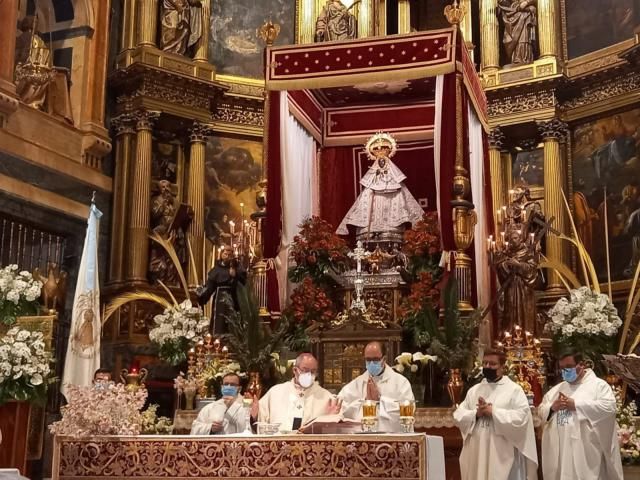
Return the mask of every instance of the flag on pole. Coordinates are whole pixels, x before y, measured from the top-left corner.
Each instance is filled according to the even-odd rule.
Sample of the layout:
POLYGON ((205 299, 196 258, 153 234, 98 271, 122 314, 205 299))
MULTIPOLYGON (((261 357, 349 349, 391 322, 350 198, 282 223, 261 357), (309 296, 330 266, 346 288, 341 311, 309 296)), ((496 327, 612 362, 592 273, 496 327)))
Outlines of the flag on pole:
POLYGON ((72 317, 67 350, 62 377, 61 393, 66 396, 67 385, 91 385, 94 373, 100 366, 100 347, 101 327, 99 293, 98 258, 98 241, 99 223, 102 213, 92 200, 82 256, 78 276, 74 298, 72 317))

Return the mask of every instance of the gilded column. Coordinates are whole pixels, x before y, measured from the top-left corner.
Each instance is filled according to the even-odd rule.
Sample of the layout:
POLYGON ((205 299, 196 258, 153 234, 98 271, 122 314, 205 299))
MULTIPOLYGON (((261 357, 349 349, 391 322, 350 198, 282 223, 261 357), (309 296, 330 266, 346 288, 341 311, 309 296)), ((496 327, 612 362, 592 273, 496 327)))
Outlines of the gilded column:
POLYGON ((477 222, 477 218, 473 204, 469 200, 471 192, 469 174, 464 165, 464 157, 465 147, 464 142, 463 105, 462 98, 463 92, 462 77, 459 73, 456 77, 456 148, 455 171, 453 186, 454 198, 451 203, 454 211, 454 240, 456 245, 455 260, 455 276, 458 283, 458 305, 460 310, 469 311, 473 309, 471 302, 473 286, 472 279, 472 260, 467 251, 473 242, 475 226, 477 222))
POLYGON ((124 266, 125 262, 125 255, 126 233, 128 222, 128 214, 131 203, 129 192, 131 188, 131 172, 133 136, 136 132, 134 118, 128 114, 123 114, 111 120, 115 131, 115 163, 114 194, 113 206, 109 276, 110 283, 122 283, 125 278, 124 266))
POLYGON ((158 0, 139 0, 138 23, 138 45, 156 46, 158 11, 158 0))
POLYGON ((194 59, 197 62, 202 62, 207 63, 208 61, 209 34, 210 30, 211 8, 211 0, 201 0, 202 30, 201 36, 196 45, 196 49, 194 59))
MULTIPOLYGON (((554 217, 553 227, 561 233, 566 233, 565 209, 563 197, 564 183, 564 171, 560 143, 565 141, 568 130, 567 125, 556 119, 538 124, 543 141, 544 149, 544 189, 545 193, 544 200, 545 214, 548 219, 554 217)), ((549 234, 546 238, 546 255, 550 260, 568 263, 567 250, 558 236, 549 234)), ((562 290, 563 286, 556 272, 549 272, 547 289, 552 290, 562 290)))
POLYGON ((139 111, 137 119, 136 130, 136 152, 132 183, 132 196, 130 209, 128 250, 130 254, 127 263, 127 280, 135 282, 146 282, 149 253, 150 206, 151 184, 152 152, 152 132, 154 120, 159 116, 158 112, 139 111))
POLYGON ((296 43, 302 44, 307 43, 313 43, 315 34, 315 24, 318 12, 317 1, 315 0, 299 0, 298 4, 296 32, 296 43))
POLYGON ((358 38, 364 38, 374 36, 376 35, 376 4, 377 0, 363 0, 358 6, 358 38))
POLYGON ((537 4, 538 10, 539 46, 540 54, 540 58, 551 57, 557 57, 559 50, 559 40, 560 36, 558 14, 557 0, 538 0, 537 4))
POLYGON ((121 41, 121 49, 122 51, 134 48, 136 45, 136 27, 137 23, 136 8, 136 0, 124 0, 123 9, 123 25, 121 41))
POLYGON ((187 234, 187 238, 193 255, 193 264, 189 261, 188 276, 188 285, 195 286, 202 282, 203 247, 204 235, 205 200, 204 184, 205 174, 205 150, 207 137, 210 133, 209 126, 198 123, 194 123, 190 133, 190 149, 187 203, 192 207, 194 215, 187 234), (195 272, 193 267, 195 264, 195 272))
POLYGON ((18 10, 18 0, 5 0, 0 2, 0 44, 2 51, 0 58, 0 89, 11 93, 15 93, 15 86, 13 85, 16 42, 16 34, 18 10))
POLYGON ((505 196, 506 187, 505 177, 502 159, 502 153, 505 141, 505 137, 500 128, 496 127, 490 133, 488 138, 489 144, 489 152, 490 170, 492 194, 492 201, 494 209, 493 213, 494 217, 494 225, 498 228, 497 210, 507 203, 505 196))
POLYGON ((410 33, 411 28, 410 15, 410 0, 398 0, 398 33, 401 34, 410 33))
MULTIPOLYGON (((473 44, 473 36, 472 17, 471 0, 460 0, 460 5, 465 13, 463 17, 461 22, 460 27, 462 31, 465 43, 469 49, 473 44)), ((473 50, 471 50, 469 54, 473 55, 473 50)))
POLYGON ((497 13, 497 0, 481 0, 480 8, 481 42, 481 71, 489 73, 499 70, 499 53, 500 49, 499 34, 499 29, 497 13))

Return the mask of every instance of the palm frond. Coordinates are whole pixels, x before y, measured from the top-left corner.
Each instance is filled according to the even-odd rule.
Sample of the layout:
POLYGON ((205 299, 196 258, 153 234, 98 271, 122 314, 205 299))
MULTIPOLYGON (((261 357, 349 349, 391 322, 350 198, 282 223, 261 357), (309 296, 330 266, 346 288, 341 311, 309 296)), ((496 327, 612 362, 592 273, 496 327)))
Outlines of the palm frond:
MULTIPOLYGON (((636 268, 634 277, 629 294, 625 314, 622 333, 620 339, 619 350, 618 348, 619 353, 624 353, 624 349, 626 341, 626 338, 630 329, 637 307, 640 302, 640 290, 636 291, 639 275, 640 277, 640 262, 636 268)), ((627 351, 627 353, 632 353, 640 341, 640 332, 636 337, 631 347, 627 351)))
POLYGON ((543 261, 539 264, 540 268, 543 268, 555 270, 561 278, 567 290, 580 288, 581 284, 580 282, 569 266, 562 262, 556 260, 552 260, 548 258, 543 256, 543 261))
POLYGON ((190 297, 188 286, 183 269, 176 252, 174 247, 169 240, 164 238, 155 232, 150 235, 150 238, 161 246, 167 253, 173 263, 180 280, 182 286, 185 294, 185 299, 190 297))
POLYGON ((165 291, 169 296, 174 304, 174 305, 178 305, 179 302, 177 300, 170 290, 162 281, 158 279, 157 282, 165 291))
POLYGON ((136 291, 138 292, 125 293, 113 299, 105 308, 102 322, 103 326, 109 318, 121 307, 126 304, 135 301, 147 301, 155 303, 159 305, 164 309, 171 308, 173 305, 163 297, 149 292, 144 292, 136 291))

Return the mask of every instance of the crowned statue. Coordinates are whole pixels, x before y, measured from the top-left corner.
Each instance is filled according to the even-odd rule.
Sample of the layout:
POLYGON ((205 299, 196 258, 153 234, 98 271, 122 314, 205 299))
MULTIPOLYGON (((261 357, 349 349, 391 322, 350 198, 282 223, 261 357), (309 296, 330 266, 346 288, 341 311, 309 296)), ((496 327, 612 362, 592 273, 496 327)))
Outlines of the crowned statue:
POLYGON ((356 235, 367 240, 383 234, 400 234, 408 224, 413 225, 421 219, 424 213, 422 208, 403 183, 406 177, 403 173, 390 159, 397 151, 397 144, 394 138, 388 133, 379 132, 372 136, 366 144, 365 148, 369 158, 374 161, 360 181, 363 189, 353 205, 343 219, 336 231, 339 234, 348 234, 348 225, 356 226, 356 235))

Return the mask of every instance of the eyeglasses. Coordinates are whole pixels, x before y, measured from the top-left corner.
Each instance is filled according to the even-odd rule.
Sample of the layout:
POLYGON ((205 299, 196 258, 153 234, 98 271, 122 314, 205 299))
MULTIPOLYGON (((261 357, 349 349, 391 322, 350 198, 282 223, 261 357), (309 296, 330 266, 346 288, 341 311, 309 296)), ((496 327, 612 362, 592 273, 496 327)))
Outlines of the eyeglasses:
POLYGON ((303 374, 306 373, 310 373, 314 375, 317 374, 317 369, 310 369, 298 367, 295 367, 299 372, 303 374))
POLYGON ((224 386, 228 386, 239 387, 239 384, 235 383, 224 382, 223 385, 224 386))

